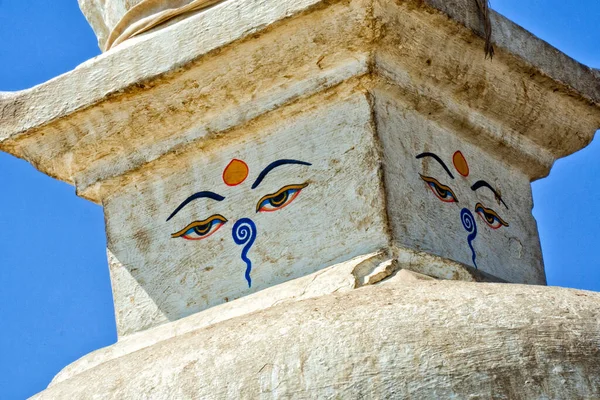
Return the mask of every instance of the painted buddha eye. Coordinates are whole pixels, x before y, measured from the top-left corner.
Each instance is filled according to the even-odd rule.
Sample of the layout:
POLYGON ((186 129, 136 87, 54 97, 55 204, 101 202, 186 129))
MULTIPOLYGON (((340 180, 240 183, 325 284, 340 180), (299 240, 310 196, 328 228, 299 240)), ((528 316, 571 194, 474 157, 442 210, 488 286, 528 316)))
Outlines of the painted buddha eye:
POLYGON ((221 215, 217 214, 202 221, 197 221, 193 222, 178 232, 172 234, 171 238, 178 238, 180 237, 187 240, 201 240, 207 238, 212 235, 222 227, 227 221, 227 219, 221 215))
POLYGON ((295 199, 304 188, 308 186, 308 183, 297 185, 289 185, 282 188, 275 193, 267 195, 261 198, 257 204, 256 212, 272 212, 277 211, 285 207, 295 200, 295 199))
POLYGON ((449 187, 442 184, 432 177, 428 177, 420 174, 421 179, 429 186, 432 191, 438 198, 444 202, 451 203, 458 203, 458 199, 454 193, 449 187))
POLYGON ((494 211, 485 207, 480 203, 478 203, 475 208, 475 210, 487 224, 489 226, 493 229, 498 229, 503 226, 507 227, 510 225, 505 221, 494 211))

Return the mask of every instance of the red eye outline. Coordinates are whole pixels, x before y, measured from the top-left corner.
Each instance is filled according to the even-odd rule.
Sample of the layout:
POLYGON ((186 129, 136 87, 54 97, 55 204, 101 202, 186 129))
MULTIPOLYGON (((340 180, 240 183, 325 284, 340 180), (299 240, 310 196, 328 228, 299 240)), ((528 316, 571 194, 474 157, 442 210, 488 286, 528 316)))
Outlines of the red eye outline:
POLYGON ((458 200, 455 194, 451 188, 447 186, 442 184, 434 178, 426 176, 420 174, 421 179, 422 179, 436 196, 442 201, 446 203, 458 203, 458 200))
POLYGON ((499 229, 503 226, 505 227, 509 227, 509 224, 500 217, 494 210, 485 207, 480 203, 476 203, 475 210, 489 227, 495 230, 499 229))
POLYGON ((182 238, 186 240, 196 241, 205 239, 211 236, 219 230, 228 220, 220 214, 216 214, 202 221, 196 221, 191 223, 181 230, 171 235, 172 238, 182 238), (195 237, 191 235, 199 235, 195 237))
POLYGON ((281 210, 293 202, 298 196, 302 190, 308 186, 308 182, 303 184, 289 185, 284 187, 274 193, 263 196, 258 202, 256 208, 256 212, 273 212, 281 210), (283 196, 281 200, 277 199, 282 196, 283 196))

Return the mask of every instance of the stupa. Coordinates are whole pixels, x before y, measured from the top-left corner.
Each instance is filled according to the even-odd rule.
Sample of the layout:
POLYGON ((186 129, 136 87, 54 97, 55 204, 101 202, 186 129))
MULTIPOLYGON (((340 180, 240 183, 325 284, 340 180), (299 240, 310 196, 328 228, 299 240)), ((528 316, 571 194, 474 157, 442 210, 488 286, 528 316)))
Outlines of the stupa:
POLYGON ((529 183, 547 175, 555 160, 585 148, 600 125, 600 72, 575 61, 493 11, 489 12, 494 59, 484 56, 485 22, 475 0, 78 0, 105 53, 54 79, 26 91, 0 94, 0 149, 25 159, 46 174, 74 185, 78 195, 103 206, 119 342, 90 354, 66 367, 36 399, 89 398, 141 399, 148 398, 600 398, 600 294, 547 287, 529 183))

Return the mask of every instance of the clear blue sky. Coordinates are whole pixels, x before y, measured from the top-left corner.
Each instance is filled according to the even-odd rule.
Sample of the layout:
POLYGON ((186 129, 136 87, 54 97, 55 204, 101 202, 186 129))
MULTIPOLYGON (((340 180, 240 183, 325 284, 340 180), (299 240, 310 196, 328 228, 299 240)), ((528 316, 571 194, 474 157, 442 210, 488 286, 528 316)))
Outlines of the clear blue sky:
MULTIPOLYGON (((0 154, 0 382, 0 399, 22 399, 43 390, 55 374, 66 365, 91 351, 117 341, 105 249, 102 208, 76 197, 73 187, 42 175, 26 163, 5 154, 0 154)), ((549 284, 600 291, 600 259, 597 254, 600 244, 600 135, 591 146, 567 159, 558 161, 549 178, 534 183, 535 214, 539 225, 549 284)), ((0 91, 20 90, 43 82, 72 69, 82 62, 99 54, 95 37, 78 8, 77 0, 0 0, 0 91)), ((566 1, 562 0, 492 0, 492 7, 578 60, 600 69, 600 2, 593 0, 566 1)))

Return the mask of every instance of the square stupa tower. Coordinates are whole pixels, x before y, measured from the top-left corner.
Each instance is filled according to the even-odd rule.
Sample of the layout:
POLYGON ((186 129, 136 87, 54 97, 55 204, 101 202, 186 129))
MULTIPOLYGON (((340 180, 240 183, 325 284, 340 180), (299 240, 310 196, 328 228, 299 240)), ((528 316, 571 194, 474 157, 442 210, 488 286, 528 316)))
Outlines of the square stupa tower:
MULTIPOLYGON (((184 383, 205 371, 201 365, 186 379, 176 364, 171 367, 182 374, 161 380, 156 368, 164 362, 178 363, 176 356, 154 355, 142 375, 156 384, 156 391, 136 392, 142 381, 133 378, 113 391, 113 375, 81 388, 76 382, 111 365, 127 370, 144 351, 159 346, 169 354, 169 340, 184 340, 182 335, 202 329, 226 329, 216 323, 257 313, 276 313, 278 303, 303 308, 308 297, 329 304, 334 294, 352 292, 347 304, 373 304, 356 315, 374 315, 384 297, 415 296, 409 301, 424 301, 444 291, 442 303, 451 305, 462 288, 476 297, 519 298, 521 289, 544 305, 544 288, 487 285, 483 282, 546 285, 537 227, 532 212, 531 182, 546 176, 554 162, 588 145, 600 123, 600 72, 583 66, 494 12, 490 12, 494 58, 484 56, 484 20, 475 0, 440 1, 436 0, 240 0, 218 1, 194 0, 79 0, 105 53, 64 75, 26 91, 0 94, 0 149, 26 159, 44 173, 75 185, 78 195, 104 206, 119 343, 70 365, 39 398, 97 392, 124 398, 151 396, 201 396, 215 387, 184 383), (392 282, 409 280, 422 284, 389 292, 392 282)), ((272 386, 244 378, 215 397, 258 396, 272 386)), ((437 378, 441 394, 474 393, 478 380, 452 392, 443 387, 460 387, 437 378)), ((593 384, 560 387, 551 383, 558 393, 596 393, 593 384)), ((294 378, 294 356, 277 372, 270 367, 271 384, 289 372, 294 378)), ((503 299, 491 309, 508 319, 514 312, 503 299)), ((305 388, 318 388, 319 361, 312 360, 314 378, 305 388)), ((276 324, 268 329, 260 343, 273 343, 276 324)), ((374 359, 396 365, 383 350, 374 359)), ((222 377, 236 370, 232 363, 221 367, 222 377)), ((214 357, 214 352, 199 356, 180 342, 191 357, 214 357)), ((598 332, 583 323, 583 330, 597 340, 598 332)), ((342 309, 339 322, 352 314, 342 309)), ((389 328, 398 322, 380 318, 389 328)), ((484 321, 494 321, 488 309, 484 321)))

